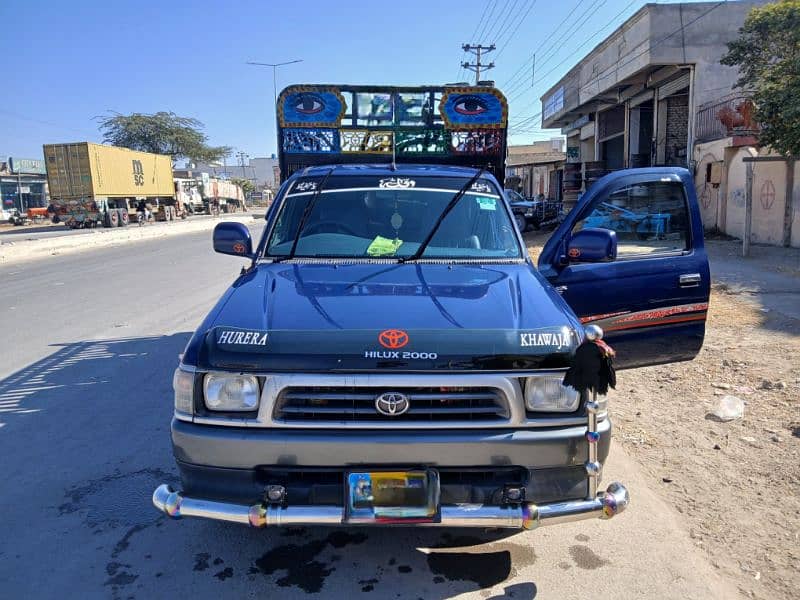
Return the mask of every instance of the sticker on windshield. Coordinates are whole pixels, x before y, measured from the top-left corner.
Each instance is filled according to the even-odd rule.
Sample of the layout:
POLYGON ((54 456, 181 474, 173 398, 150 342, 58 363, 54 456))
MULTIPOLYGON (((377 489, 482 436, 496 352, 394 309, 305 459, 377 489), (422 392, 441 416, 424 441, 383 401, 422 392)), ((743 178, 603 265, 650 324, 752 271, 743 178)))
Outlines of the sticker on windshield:
POLYGON ((476 201, 480 209, 481 210, 492 211, 496 211, 496 201, 494 198, 478 196, 476 197, 476 201))
POLYGON ((295 190, 299 192, 312 191, 317 189, 317 183, 313 181, 306 181, 298 183, 295 187, 295 190))
POLYGON ((367 248, 367 255, 375 257, 386 256, 390 256, 395 254, 398 248, 402 245, 403 241, 399 239, 392 240, 381 236, 376 236, 376 237, 367 248))
POLYGON ((416 181, 412 179, 408 178, 398 177, 392 177, 379 180, 379 186, 382 188, 412 188, 416 186, 416 181))

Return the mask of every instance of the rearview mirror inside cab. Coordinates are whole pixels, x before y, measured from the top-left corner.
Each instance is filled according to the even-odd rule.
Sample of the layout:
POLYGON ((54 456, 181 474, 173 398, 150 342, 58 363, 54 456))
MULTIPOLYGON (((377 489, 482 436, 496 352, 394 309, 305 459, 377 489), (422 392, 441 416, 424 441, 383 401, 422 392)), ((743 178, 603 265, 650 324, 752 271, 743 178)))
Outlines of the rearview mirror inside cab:
POLYGON ((585 228, 573 233, 567 247, 567 257, 570 263, 583 262, 607 262, 615 260, 617 256, 617 237, 615 232, 607 229, 599 228, 585 228))

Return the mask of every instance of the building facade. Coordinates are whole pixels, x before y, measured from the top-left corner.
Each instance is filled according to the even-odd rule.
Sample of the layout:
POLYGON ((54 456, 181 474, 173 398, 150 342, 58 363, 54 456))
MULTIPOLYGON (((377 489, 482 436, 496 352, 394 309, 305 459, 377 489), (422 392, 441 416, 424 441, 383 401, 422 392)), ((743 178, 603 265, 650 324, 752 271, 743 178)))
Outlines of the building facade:
POLYGON ((719 2, 645 5, 581 60, 541 97, 543 128, 559 128, 567 138, 567 161, 579 165, 584 180, 579 189, 585 189, 586 171, 591 170, 595 176, 607 170, 656 165, 674 165, 693 167, 698 108, 730 92, 737 77, 736 69, 720 65, 719 61, 727 51, 726 42, 733 40, 750 10, 766 1, 719 2))
POLYGON ((43 159, 34 159, 12 157, 0 162, 0 219, 6 220, 10 211, 17 210, 23 213, 29 208, 46 207, 49 202, 45 164, 43 159))
POLYGON ((280 178, 275 175, 278 165, 277 157, 263 157, 249 158, 247 164, 208 163, 195 163, 189 168, 193 171, 200 172, 205 172, 212 176, 225 179, 236 178, 247 179, 253 182, 257 191, 269 190, 276 191, 278 186, 277 182, 280 178))
POLYGON ((564 146, 564 138, 555 138, 547 141, 538 141, 529 145, 509 146, 506 162, 506 184, 529 198, 542 196, 550 199, 561 200, 561 181, 563 174, 563 167, 566 156, 563 150, 564 146))

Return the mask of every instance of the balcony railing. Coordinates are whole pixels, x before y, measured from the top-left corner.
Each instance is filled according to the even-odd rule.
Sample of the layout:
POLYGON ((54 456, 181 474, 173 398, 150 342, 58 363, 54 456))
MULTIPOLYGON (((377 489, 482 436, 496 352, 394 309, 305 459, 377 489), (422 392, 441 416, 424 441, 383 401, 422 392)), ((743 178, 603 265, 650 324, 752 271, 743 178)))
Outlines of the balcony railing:
POLYGON ((738 135, 754 135, 759 131, 754 119, 754 106, 748 93, 736 92, 700 106, 697 115, 695 138, 697 142, 706 142, 738 135))

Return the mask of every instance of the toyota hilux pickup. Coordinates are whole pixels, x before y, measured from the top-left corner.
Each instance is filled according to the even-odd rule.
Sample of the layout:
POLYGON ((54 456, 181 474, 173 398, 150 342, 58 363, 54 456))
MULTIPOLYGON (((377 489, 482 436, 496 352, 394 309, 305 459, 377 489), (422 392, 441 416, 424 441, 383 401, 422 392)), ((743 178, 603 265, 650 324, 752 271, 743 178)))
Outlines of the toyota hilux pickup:
POLYGON ((491 87, 292 86, 282 91, 278 103, 280 165, 285 179, 256 241, 242 223, 219 223, 214 232, 214 250, 247 260, 240 274, 192 336, 174 374, 174 414, 170 431, 182 489, 162 484, 153 493, 154 506, 173 518, 200 517, 260 526, 414 525, 518 530, 594 517, 609 519, 624 510, 630 498, 622 483, 599 486, 612 435, 607 399, 563 385, 564 375, 580 343, 601 337, 615 349, 618 370, 692 359, 702 346, 709 295, 709 273, 696 197, 689 171, 670 167, 616 171, 595 183, 555 231, 533 265, 501 186, 507 114, 505 97, 491 87), (595 211, 609 208, 659 215, 670 224, 645 236, 634 230, 591 227, 595 211))

